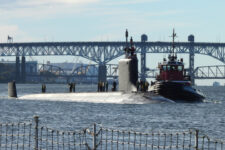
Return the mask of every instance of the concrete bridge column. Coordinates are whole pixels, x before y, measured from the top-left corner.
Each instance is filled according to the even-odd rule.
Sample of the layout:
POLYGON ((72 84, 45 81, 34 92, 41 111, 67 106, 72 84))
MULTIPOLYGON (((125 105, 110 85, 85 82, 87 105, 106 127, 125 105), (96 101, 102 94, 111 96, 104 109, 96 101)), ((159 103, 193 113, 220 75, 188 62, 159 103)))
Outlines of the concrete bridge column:
POLYGON ((23 84, 26 80, 26 63, 25 56, 22 56, 21 70, 21 81, 23 84))
POLYGON ((107 78, 106 76, 107 72, 106 64, 105 63, 101 63, 99 64, 98 73, 98 81, 101 82, 106 82, 107 78))
POLYGON ((20 82, 20 61, 19 56, 16 56, 16 60, 15 73, 15 78, 16 82, 20 82))
MULTIPOLYGON (((141 49, 141 80, 144 81, 146 80, 146 46, 143 46, 141 49)), ((147 40, 148 39, 147 35, 143 34, 141 37, 141 42, 144 44, 147 40)))
POLYGON ((189 43, 190 41, 189 54, 189 74, 191 78, 191 82, 193 86, 195 83, 194 68, 194 55, 195 57, 194 48, 194 35, 189 35, 188 38, 189 43))

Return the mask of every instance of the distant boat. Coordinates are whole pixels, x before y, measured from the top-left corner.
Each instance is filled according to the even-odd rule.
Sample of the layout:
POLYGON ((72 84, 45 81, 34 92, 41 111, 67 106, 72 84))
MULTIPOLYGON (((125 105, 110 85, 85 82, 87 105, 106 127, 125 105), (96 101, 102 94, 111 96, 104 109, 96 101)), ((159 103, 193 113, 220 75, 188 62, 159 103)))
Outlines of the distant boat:
POLYGON ((220 83, 215 81, 214 83, 213 81, 213 86, 220 86, 220 83))

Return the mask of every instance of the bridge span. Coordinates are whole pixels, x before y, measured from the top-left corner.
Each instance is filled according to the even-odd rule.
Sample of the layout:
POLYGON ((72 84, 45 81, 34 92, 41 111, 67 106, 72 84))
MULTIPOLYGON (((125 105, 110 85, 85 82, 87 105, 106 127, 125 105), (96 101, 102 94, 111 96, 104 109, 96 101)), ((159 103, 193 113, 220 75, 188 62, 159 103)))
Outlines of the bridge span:
MULTIPOLYGON (((37 42, 35 43, 0 43, 0 56, 54 56, 65 55, 80 56, 84 58, 88 59, 97 63, 107 63, 112 60, 124 54, 124 50, 125 42, 42 42, 37 42)), ((207 55, 212 57, 224 63, 225 63, 225 43, 204 43, 176 42, 175 45, 176 45, 175 49, 177 53, 183 53, 190 54, 190 47, 193 47, 194 51, 194 54, 198 54, 207 55)), ((146 53, 170 53, 172 42, 134 42, 135 48, 136 46, 137 53, 141 53, 141 49, 145 48, 146 53)))
POLYGON ((195 79, 225 79, 225 65, 215 65, 213 66, 204 66, 196 67, 195 72, 194 70, 195 75, 195 79))
MULTIPOLYGON (((45 64, 37 64, 41 67, 37 67, 39 68, 38 74, 27 74, 27 76, 32 77, 39 77, 40 79, 41 80, 45 78, 55 78, 53 79, 60 77, 62 80, 62 78, 66 79, 67 83, 72 82, 84 82, 88 81, 95 82, 97 81, 99 71, 98 68, 98 64, 94 64, 88 65, 89 64, 84 64, 75 68, 74 70, 68 71, 63 70, 63 68, 56 66, 45 64)), ((197 67, 194 71, 194 78, 197 79, 225 79, 225 65, 216 65, 212 66, 201 66, 197 67)), ((106 64, 106 66, 107 70, 106 75, 108 79, 115 79, 118 77, 118 73, 117 68, 118 70, 118 65, 116 64, 106 64)), ((148 69, 147 73, 146 78, 156 78, 157 74, 159 73, 157 69, 148 69)), ((141 77, 141 73, 139 73, 139 77, 141 77)))
MULTIPOLYGON (((0 43, 0 56, 4 57, 7 56, 57 56, 68 55, 79 56, 90 60, 97 63, 101 69, 106 69, 105 65, 114 59, 120 56, 124 55, 125 42, 34 42, 32 43, 0 43)), ((176 42, 175 45, 176 45, 175 49, 177 53, 184 53, 189 54, 189 71, 194 83, 194 58, 195 54, 207 55, 216 59, 221 62, 225 63, 225 43, 204 43, 194 42, 194 36, 190 35, 188 38, 188 42, 176 42)), ((172 42, 147 42, 147 36, 142 34, 141 42, 134 42, 137 51, 141 56, 141 79, 145 80, 147 76, 146 59, 146 53, 171 53, 171 48, 172 42)), ((100 75, 100 80, 105 80, 105 74, 101 77, 100 75)))

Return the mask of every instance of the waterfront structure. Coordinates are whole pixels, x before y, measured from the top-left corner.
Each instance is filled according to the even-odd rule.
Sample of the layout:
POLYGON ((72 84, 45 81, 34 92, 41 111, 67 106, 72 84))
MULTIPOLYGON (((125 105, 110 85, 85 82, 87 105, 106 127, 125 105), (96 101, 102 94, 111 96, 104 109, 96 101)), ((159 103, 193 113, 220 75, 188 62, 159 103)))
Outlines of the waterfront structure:
POLYGON ((22 57, 22 59, 21 63, 19 57, 16 57, 16 61, 3 61, 5 60, 0 61, 0 76, 4 79, 0 82, 5 82, 9 81, 13 79, 17 81, 18 82, 26 82, 26 79, 27 75, 36 75, 38 70, 37 65, 38 64, 37 61, 25 61, 25 57, 22 57), (5 77, 6 76, 8 77, 5 77))

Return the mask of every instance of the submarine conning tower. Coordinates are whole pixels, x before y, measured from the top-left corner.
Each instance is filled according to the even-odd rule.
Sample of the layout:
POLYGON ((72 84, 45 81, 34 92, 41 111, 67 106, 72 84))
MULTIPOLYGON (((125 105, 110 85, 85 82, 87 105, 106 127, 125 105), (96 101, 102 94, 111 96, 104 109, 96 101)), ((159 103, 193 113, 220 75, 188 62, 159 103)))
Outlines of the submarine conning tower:
POLYGON ((125 58, 120 60, 119 61, 119 91, 124 92, 128 92, 137 91, 136 86, 136 84, 138 80, 138 60, 135 52, 135 48, 133 44, 133 40, 131 36, 130 42, 130 46, 129 47, 128 38, 128 33, 127 29, 125 34, 126 38, 126 45, 124 49, 125 53, 125 58))

